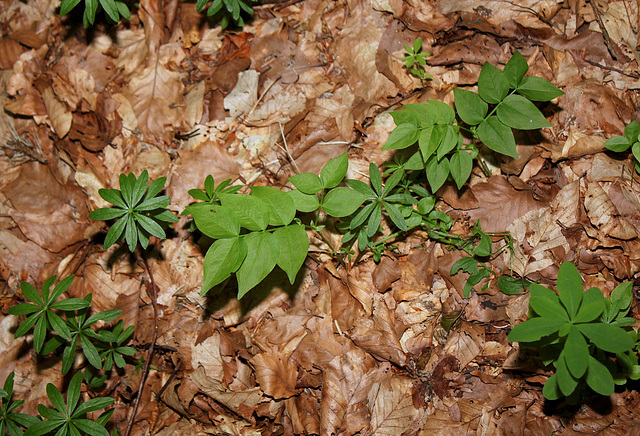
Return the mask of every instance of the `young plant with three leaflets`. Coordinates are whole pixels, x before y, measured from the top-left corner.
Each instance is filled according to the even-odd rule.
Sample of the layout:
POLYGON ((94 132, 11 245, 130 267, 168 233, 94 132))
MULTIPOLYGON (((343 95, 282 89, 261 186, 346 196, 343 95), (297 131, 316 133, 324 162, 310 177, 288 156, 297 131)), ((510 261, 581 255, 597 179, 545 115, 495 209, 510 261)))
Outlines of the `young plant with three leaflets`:
POLYGON ((408 160, 411 169, 424 169, 433 194, 451 177, 460 190, 469 178, 473 167, 473 161, 480 153, 475 141, 483 142, 489 149, 513 158, 518 157, 513 129, 530 130, 551 126, 533 102, 550 101, 564 93, 545 79, 535 76, 524 77, 528 70, 528 64, 520 53, 516 52, 508 62, 503 71, 488 63, 484 64, 478 80, 478 93, 458 88, 454 89, 455 110, 443 102, 430 100, 426 103, 405 104, 404 109, 391 113, 397 126, 391 133, 382 150, 405 149, 418 142, 419 150, 408 160), (473 141, 466 145, 461 130, 471 136, 473 141), (456 112, 461 122, 456 120, 456 112))
POLYGON ((584 292, 580 273, 572 263, 566 262, 560 266, 557 282, 557 293, 543 286, 533 283, 529 285, 530 295, 530 319, 515 326, 507 338, 513 342, 518 342, 523 346, 539 348, 544 364, 555 366, 555 373, 546 382, 543 389, 544 397, 551 400, 567 397, 568 402, 577 402, 587 386, 600 395, 612 395, 616 382, 624 384, 626 374, 637 378, 640 373, 633 350, 637 334, 624 328, 635 323, 635 319, 626 317, 632 300, 632 282, 623 283, 615 288, 608 300, 599 289, 594 287, 584 292), (611 354, 616 354, 619 364, 626 369, 622 373, 610 359, 611 354))
POLYGON ((611 138, 604 143, 604 146, 608 149, 615 152, 624 152, 631 148, 632 154, 635 160, 635 164, 634 167, 636 172, 640 172, 640 123, 634 120, 625 127, 624 136, 616 136, 611 138))
POLYGON ((175 223, 179 220, 173 213, 166 209, 170 202, 170 196, 158 196, 166 181, 166 177, 162 177, 154 181, 147 187, 148 179, 148 173, 145 169, 137 179, 133 173, 120 175, 120 189, 99 189, 99 195, 104 199, 115 206, 111 208, 100 208, 89 213, 89 218, 96 220, 116 220, 107 233, 104 243, 104 249, 108 248, 115 243, 125 239, 130 252, 134 252, 138 242, 143 249, 148 248, 150 234, 160 239, 165 239, 166 235, 163 226, 167 223, 175 223))

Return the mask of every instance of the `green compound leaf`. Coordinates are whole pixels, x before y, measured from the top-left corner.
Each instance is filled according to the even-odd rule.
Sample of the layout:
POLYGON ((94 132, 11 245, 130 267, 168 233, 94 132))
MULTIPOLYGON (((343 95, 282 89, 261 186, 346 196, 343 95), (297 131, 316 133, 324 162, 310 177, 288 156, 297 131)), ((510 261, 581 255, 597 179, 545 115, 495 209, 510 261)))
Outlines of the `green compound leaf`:
POLYGON ((421 112, 421 118, 426 119, 429 124, 451 124, 455 119, 455 112, 452 107, 442 101, 434 100, 428 100, 428 104, 415 104, 405 105, 405 107, 412 107, 421 112))
POLYGON ((550 127, 553 125, 546 120, 538 108, 530 101, 524 97, 517 95, 508 95, 497 108, 497 115, 499 120, 504 124, 510 127, 522 130, 531 130, 546 127, 550 127))
POLYGON ((615 353, 620 353, 625 352, 633 348, 635 344, 633 339, 626 331, 619 327, 604 323, 591 323, 587 324, 577 324, 576 327, 597 347, 604 351, 615 353))
POLYGON ((374 163, 370 163, 369 170, 369 174, 371 185, 375 192, 377 196, 381 196, 383 188, 382 181, 382 176, 378 168, 374 163))
POLYGON ((477 93, 455 87, 454 94, 456 110, 461 120, 467 124, 473 126, 480 124, 487 115, 488 105, 477 93))
POLYGON ((302 173, 296 175, 289 178, 289 181, 301 192, 305 194, 311 195, 320 192, 323 188, 322 180, 316 174, 310 173, 302 173))
POLYGON ((291 284, 295 282, 296 277, 308 253, 309 241, 308 236, 303 225, 294 224, 285 227, 281 227, 276 229, 273 234, 278 243, 279 249, 277 264, 287 275, 291 284))
POLYGON ((520 342, 524 343, 537 341, 544 337, 552 334, 558 331, 565 323, 561 321, 539 317, 530 319, 520 324, 516 325, 508 335, 508 340, 512 342, 520 342))
POLYGON ((555 86, 545 79, 537 76, 530 76, 525 78, 517 88, 517 92, 522 95, 533 101, 550 101, 564 94, 564 92, 560 90, 555 86))
POLYGON ((73 8, 79 4, 81 0, 64 0, 61 2, 60 9, 60 15, 63 16, 69 13, 73 8))
MULTIPOLYGON (((385 144, 382 148, 382 150, 404 149, 414 144, 417 140, 420 132, 417 126, 411 123, 404 123, 397 126, 391 133, 385 144)), ((300 188, 296 184, 296 187, 300 188)))
POLYGON ((380 202, 374 202, 375 207, 373 209, 369 217, 366 227, 366 234, 369 238, 373 236, 379 229, 382 216, 382 207, 380 202))
MULTIPOLYGON (((419 147, 422 154, 422 160, 427 161, 435 152, 438 148, 442 140, 444 131, 442 127, 445 126, 429 126, 421 130, 418 140, 419 147)), ((406 168, 409 169, 414 169, 412 168, 406 168)))
POLYGON ((564 346, 564 354, 566 363, 569 371, 573 377, 578 378, 582 377, 587 370, 589 353, 588 345, 584 337, 576 327, 572 326, 564 346))
POLYGON ((473 250, 473 254, 480 257, 486 257, 491 255, 491 248, 492 244, 491 237, 486 234, 482 234, 481 239, 479 243, 473 250))
POLYGON ((469 178, 473 167, 473 160, 470 154, 463 150, 459 150, 450 158, 450 171, 459 191, 469 178))
POLYGON ((492 150, 517 159, 518 156, 513 133, 509 127, 504 124, 495 116, 491 116, 480 124, 477 130, 478 138, 492 150))
POLYGON ((516 88, 521 82, 524 76, 527 72, 529 68, 526 60, 519 51, 516 51, 509 61, 507 63, 503 71, 509 83, 510 88, 516 88))
POLYGON ((482 68, 478 81, 478 91, 481 98, 486 102, 492 104, 498 104, 506 97, 509 91, 509 83, 505 74, 497 68, 489 63, 485 63, 482 68))
POLYGON ((628 139, 629 143, 632 143, 637 141, 640 140, 640 123, 639 123, 635 120, 634 120, 626 126, 624 132, 624 136, 628 139))
POLYGON ((580 307, 577 314, 573 319, 573 323, 581 323, 590 322, 598 318, 605 308, 606 303, 601 291, 597 288, 591 288, 584 293, 580 307))
POLYGON ((288 225, 293 219, 296 213, 296 209, 294 201, 290 196, 278 189, 266 186, 257 186, 251 188, 251 196, 259 198, 265 202, 269 209, 269 225, 276 226, 288 225))
POLYGON ((296 210, 306 213, 316 211, 320 206, 318 198, 315 194, 309 195, 310 194, 305 194, 300 191, 296 189, 286 192, 292 199, 294 203, 296 210))
POLYGON ((204 234, 214 239, 223 238, 231 238, 239 235, 240 229, 240 220, 230 208, 214 204, 201 203, 190 209, 191 214, 193 217, 197 228, 204 234))
POLYGON ((560 300, 566 309, 571 319, 575 317, 583 297, 583 290, 582 279, 578 270, 571 262, 564 262, 559 269, 557 283, 557 289, 560 300))
POLYGON ((435 193, 445 182, 450 172, 450 164, 449 160, 445 157, 440 161, 433 155, 429 160, 426 165, 426 171, 427 179, 430 185, 432 192, 435 193))
POLYGON ((516 295, 525 290, 522 279, 514 277, 500 276, 497 282, 498 289, 505 295, 516 295))
POLYGON ((269 224, 270 220, 270 215, 269 206, 263 201, 257 197, 248 195, 224 194, 220 194, 219 197, 223 207, 228 208, 237 216, 240 226, 252 231, 258 231, 265 230, 269 224))
POLYGON ((246 293, 260 283, 273 269, 276 265, 279 255, 279 248, 277 240, 272 233, 264 232, 255 232, 245 235, 243 238, 246 244, 247 250, 246 258, 236 273, 238 284, 238 299, 242 298, 246 293))
POLYGON ((122 217, 128 211, 118 208, 101 208, 90 212, 88 216, 90 219, 106 221, 109 220, 122 217))
POLYGON ((200 294, 204 295, 213 287, 227 279, 230 275, 239 269, 247 254, 247 247, 243 238, 231 238, 227 239, 219 239, 214 242, 208 250, 205 256, 203 265, 204 271, 204 275, 202 289, 200 294))
POLYGON ((458 144, 462 145, 462 138, 458 131, 456 127, 450 125, 446 127, 444 136, 437 151, 437 157, 439 161, 450 152, 458 146, 458 144))
POLYGON ((350 188, 344 187, 337 187, 328 192, 322 205, 324 211, 331 216, 336 217, 344 217, 350 215, 357 210, 360 205, 368 198, 368 196, 350 188))
POLYGON ((122 209, 128 209, 123 198, 120 190, 114 189, 99 189, 99 194, 103 199, 116 206, 122 209))
POLYGON ((407 223, 399 209, 393 204, 388 202, 383 202, 386 211, 389 217, 396 227, 402 231, 407 231, 408 227, 407 223))
POLYGON ((631 146, 631 142, 624 136, 616 136, 611 138, 604 143, 604 146, 608 149, 615 152, 623 152, 627 150, 631 146))
POLYGON ((610 372, 605 365, 590 355, 588 361, 588 368, 586 378, 587 383, 589 387, 599 394, 608 396, 613 394, 615 386, 613 378, 610 372))
POLYGON ((114 223, 109 230, 106 236, 103 244, 105 249, 107 249, 117 242, 121 240, 127 223, 127 218, 123 217, 114 223))
POLYGON ((344 178, 348 169, 348 156, 347 152, 345 152, 337 157, 332 159, 323 166, 320 176, 324 189, 329 189, 338 185, 344 178))

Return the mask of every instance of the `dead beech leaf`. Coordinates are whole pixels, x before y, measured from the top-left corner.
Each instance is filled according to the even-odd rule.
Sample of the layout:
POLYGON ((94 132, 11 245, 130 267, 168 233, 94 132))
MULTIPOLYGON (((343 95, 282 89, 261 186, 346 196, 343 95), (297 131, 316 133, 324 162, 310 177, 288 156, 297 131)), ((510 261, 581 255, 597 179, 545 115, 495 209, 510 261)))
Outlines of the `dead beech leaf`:
POLYGON ((464 369, 482 350, 484 346, 484 327, 467 323, 463 323, 461 328, 454 331, 449 337, 443 351, 448 354, 456 358, 460 364, 460 368, 464 369))
POLYGON ((271 351, 255 355, 251 361, 255 369, 256 379, 264 393, 276 399, 285 399, 297 394, 300 390, 296 388, 296 383, 298 372, 297 365, 294 361, 278 352, 271 351))
POLYGON ((224 385, 218 381, 207 376, 203 367, 199 365, 189 376, 193 382, 197 385, 200 390, 215 400, 237 413, 243 416, 247 414, 250 416, 262 398, 261 388, 257 387, 241 391, 233 391, 224 387, 224 385))
POLYGON ((611 200, 598 182, 592 182, 589 185, 585 194, 584 203, 587 215, 593 225, 601 231, 604 235, 623 240, 630 240, 637 237, 638 234, 635 229, 625 218, 621 216, 611 200))
POLYGON ((79 141, 86 149, 96 152, 101 150, 109 144, 120 132, 122 128, 122 122, 117 113, 114 121, 110 121, 100 113, 94 112, 74 112, 71 127, 69 134, 69 139, 79 141))
POLYGON ((323 376, 320 423, 322 434, 348 435, 361 434, 369 429, 370 416, 367 406, 367 398, 373 383, 383 380, 386 372, 390 370, 389 364, 385 363, 377 368, 372 358, 367 358, 363 350, 353 349, 341 356, 336 356, 324 371, 323 376))
POLYGON ((58 100, 51 86, 47 86, 42 92, 42 98, 54 132, 60 138, 64 138, 70 130, 72 122, 73 116, 66 104, 58 100))
POLYGON ((368 396, 368 405, 371 415, 371 428, 368 434, 375 435, 382 435, 395 436, 403 434, 409 427, 417 413, 417 409, 413 408, 412 393, 412 382, 408 378, 399 376, 389 373, 386 379, 378 383, 374 383, 368 396))
POLYGON ((190 127, 192 127, 201 121, 203 114, 204 96, 206 88, 205 85, 205 81, 201 81, 194 86, 186 95, 186 112, 187 122, 190 127))
POLYGON ((372 274, 373 282, 379 292, 384 292, 388 290, 393 282, 401 278, 401 273, 398 267, 398 261, 387 257, 383 257, 379 264, 375 268, 372 274))
POLYGON ((570 252, 570 246, 559 223, 566 227, 570 227, 579 221, 580 200, 579 195, 580 190, 579 181, 577 180, 562 188, 551 202, 548 208, 533 210, 513 222, 507 229, 514 238, 514 252, 512 257, 508 253, 504 258, 506 263, 511 265, 514 272, 523 277, 542 270, 555 263, 549 252, 557 248, 562 248, 566 254, 570 252))
POLYGON ((285 407, 287 415, 291 420, 293 428, 295 434, 320 434, 320 419, 318 415, 319 404, 318 399, 304 392, 299 395, 286 400, 285 407))
POLYGON ((488 232, 496 232, 503 231, 516 219, 524 215, 531 210, 542 208, 545 204, 534 199, 532 192, 527 185, 526 189, 517 189, 503 176, 493 176, 484 183, 479 183, 470 188, 474 196, 478 201, 478 208, 467 211, 467 212, 474 223, 477 219, 481 219, 482 225, 482 230, 488 232))
POLYGON ((242 115, 247 115, 253 109, 258 97, 258 83, 259 75, 257 71, 253 70, 242 71, 238 75, 238 80, 235 86, 231 91, 224 99, 224 108, 227 109, 232 117, 238 117, 242 115))
POLYGON ((199 366, 203 367, 208 377, 221 381, 223 378, 223 363, 220 351, 220 332, 214 332, 213 334, 200 343, 193 345, 192 352, 192 366, 196 367, 199 366))
POLYGON ((117 32, 117 45, 120 50, 116 63, 119 68, 123 68, 125 75, 129 75, 138 69, 147 57, 148 51, 144 31, 140 28, 135 29, 122 29, 117 32))

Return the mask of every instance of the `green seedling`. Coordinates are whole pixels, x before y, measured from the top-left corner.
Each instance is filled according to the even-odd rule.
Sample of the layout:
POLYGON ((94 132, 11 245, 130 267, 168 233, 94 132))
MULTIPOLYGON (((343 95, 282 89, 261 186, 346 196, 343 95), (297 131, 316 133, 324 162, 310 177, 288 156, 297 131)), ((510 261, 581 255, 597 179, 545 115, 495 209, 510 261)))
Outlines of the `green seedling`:
MULTIPOLYGON (((85 8, 83 16, 83 23, 85 28, 86 28, 94 24, 96 14, 100 9, 104 10, 106 14, 114 23, 118 23, 121 17, 128 20, 131 17, 129 9, 126 3, 118 0, 84 0, 84 4, 85 8)), ((63 16, 67 14, 77 6, 81 0, 62 0, 60 7, 60 15, 63 16)))
POLYGON ((608 149, 615 152, 624 152, 631 148, 632 154, 635 160, 635 164, 634 167, 636 172, 640 172, 640 124, 635 120, 625 127, 624 136, 616 136, 611 138, 604 143, 604 146, 608 149))
POLYGON ((99 189, 99 195, 104 199, 115 206, 111 208, 102 208, 91 212, 88 217, 95 220, 116 220, 107 233, 104 243, 105 250, 115 243, 125 239, 130 252, 134 252, 139 240, 142 249, 148 248, 150 234, 160 239, 165 239, 166 235, 163 226, 167 223, 174 223, 179 221, 173 213, 166 209, 170 202, 170 196, 158 196, 166 181, 165 176, 153 181, 147 188, 148 178, 148 173, 145 169, 137 179, 132 172, 128 175, 120 174, 120 190, 114 189, 99 189))
MULTIPOLYGON (((244 26, 244 20, 242 16, 242 11, 249 15, 253 15, 253 9, 250 5, 251 3, 255 3, 256 0, 213 0, 213 1, 207 10, 207 16, 216 16, 220 17, 221 28, 224 29, 231 23, 239 27, 244 26)), ((202 12, 209 0, 198 0, 196 4, 196 8, 198 12, 202 12)))
POLYGON ((114 399, 109 397, 93 398, 84 403, 79 402, 81 391, 82 373, 77 372, 68 385, 66 403, 59 389, 49 382, 45 390, 53 408, 46 407, 42 404, 38 405, 38 412, 44 420, 33 424, 25 431, 25 436, 39 436, 53 433, 57 436, 75 436, 84 434, 94 436, 110 436, 105 427, 114 409, 105 412, 95 421, 86 418, 87 413, 103 409, 113 403, 114 399))
POLYGON ((3 388, 0 391, 0 435, 5 435, 7 431, 10 436, 20 436, 24 434, 22 428, 27 428, 40 421, 33 416, 15 412, 15 410, 23 404, 25 400, 11 401, 13 393, 14 377, 14 372, 11 372, 5 381, 3 388))
POLYGON ((600 395, 610 395, 614 392, 615 380, 621 376, 616 366, 610 359, 610 355, 615 354, 620 365, 627 368, 626 373, 635 377, 638 373, 637 360, 631 351, 634 347, 637 334, 623 329, 635 323, 634 319, 626 316, 632 300, 631 282, 620 284, 612 293, 610 299, 605 298, 599 288, 593 287, 584 292, 580 274, 573 264, 565 261, 559 269, 557 284, 558 293, 538 284, 530 284, 530 319, 515 326, 508 336, 509 340, 525 346, 539 348, 545 365, 553 365, 555 372, 544 385, 543 392, 545 398, 553 400, 565 397, 571 402, 578 401, 586 385, 600 395))
POLYGON ((56 279, 55 274, 45 282, 42 288, 42 297, 37 291, 34 286, 26 282, 21 282, 21 288, 25 297, 33 303, 22 303, 8 309, 8 313, 14 315, 29 315, 23 323, 19 326, 14 335, 15 338, 21 337, 34 327, 33 340, 34 348, 39 354, 42 349, 47 332, 52 329, 65 340, 71 340, 71 333, 65 322, 55 311, 66 312, 83 309, 89 306, 89 302, 74 297, 55 302, 69 287, 74 279, 73 275, 65 278, 50 292, 51 287, 56 279))
POLYGON ((420 79, 423 87, 425 86, 425 81, 433 77, 429 74, 425 74, 426 58, 432 55, 426 52, 422 52, 422 46, 423 42, 422 38, 417 38, 414 42, 412 46, 404 46, 407 55, 402 60, 405 64, 406 68, 415 76, 420 79))

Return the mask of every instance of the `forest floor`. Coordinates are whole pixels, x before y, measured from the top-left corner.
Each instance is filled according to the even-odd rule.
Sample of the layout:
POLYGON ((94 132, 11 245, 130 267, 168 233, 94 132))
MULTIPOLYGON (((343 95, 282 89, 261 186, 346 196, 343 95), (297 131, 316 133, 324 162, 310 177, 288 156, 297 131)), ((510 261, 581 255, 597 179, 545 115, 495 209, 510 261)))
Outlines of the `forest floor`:
MULTIPOLYGON (((44 389, 49 382, 63 389, 70 380, 62 376, 59 356, 38 357, 27 347, 32 337, 12 338, 19 321, 6 310, 23 300, 21 280, 40 286, 52 274, 77 276, 67 295, 81 298, 93 292, 93 310, 121 309, 124 324, 136 326, 132 343, 144 357, 153 337, 154 313, 143 283, 145 273, 119 245, 104 251, 105 224, 88 219, 88 211, 107 206, 97 193, 100 188, 117 188, 120 173, 149 171, 151 179, 166 176, 172 211, 178 214, 192 201, 187 190, 202 187, 207 175, 236 184, 283 187, 296 171, 317 172, 327 160, 349 150, 349 176, 362 178, 371 163, 382 166, 394 153, 380 150, 394 126, 390 113, 405 104, 435 99, 452 104, 454 86, 474 90, 484 62, 502 67, 517 49, 529 61, 530 74, 544 77, 566 93, 543 109, 553 127, 518 137, 519 159, 496 158, 491 178, 475 167, 470 185, 459 193, 450 183, 440 190, 438 208, 455 219, 455 232, 466 235, 479 218, 486 232, 510 231, 516 249, 487 263, 496 274, 513 274, 553 287, 560 263, 574 261, 587 287, 598 286, 607 297, 617 284, 635 278, 640 270, 640 182, 629 155, 605 152, 603 143, 638 117, 638 5, 634 1, 307 0, 257 6, 254 18, 241 29, 223 31, 196 12, 194 3, 142 0, 130 21, 83 30, 79 13, 59 18, 56 1, 0 1, 0 96, 4 109, 0 118, 0 382, 15 370, 15 398, 27 400, 20 411, 35 414, 38 403, 48 404, 44 389), (432 78, 423 84, 403 66, 404 48, 422 37, 432 78)), ((165 241, 153 241, 149 264, 159 288, 156 349, 131 434, 288 435, 292 434, 457 435, 640 434, 640 393, 631 385, 610 396, 576 406, 544 401, 541 388, 552 372, 506 339, 511 327, 527 318, 528 294, 503 295, 492 280, 477 285, 467 300, 461 297, 466 275, 448 273, 463 253, 449 250, 418 232, 398 241, 377 265, 368 254, 355 263, 337 264, 317 240, 294 287, 276 273, 238 302, 232 285, 219 295, 201 297, 203 250, 184 217, 165 241)), ((142 374, 129 364, 123 372, 114 370, 103 387, 82 395, 116 398, 112 425, 124 431, 142 374)), ((327 233, 328 241, 337 245, 340 235, 327 233)), ((636 298, 630 315, 640 319, 636 298)))

